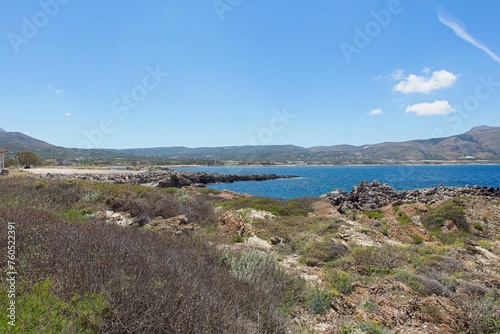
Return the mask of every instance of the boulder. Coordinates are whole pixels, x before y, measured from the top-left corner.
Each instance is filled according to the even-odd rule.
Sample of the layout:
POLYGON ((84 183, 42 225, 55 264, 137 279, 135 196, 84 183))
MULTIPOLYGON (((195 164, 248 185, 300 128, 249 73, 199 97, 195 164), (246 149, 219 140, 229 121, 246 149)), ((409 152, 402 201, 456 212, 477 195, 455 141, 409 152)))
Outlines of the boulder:
POLYGON ((252 236, 246 240, 246 245, 247 243, 250 247, 255 248, 266 251, 268 251, 272 250, 272 246, 269 243, 262 239, 256 236, 252 236))
POLYGON ((161 188, 172 188, 170 187, 180 188, 185 186, 189 186, 193 183, 192 182, 181 174, 179 173, 172 173, 159 181, 157 186, 161 188))

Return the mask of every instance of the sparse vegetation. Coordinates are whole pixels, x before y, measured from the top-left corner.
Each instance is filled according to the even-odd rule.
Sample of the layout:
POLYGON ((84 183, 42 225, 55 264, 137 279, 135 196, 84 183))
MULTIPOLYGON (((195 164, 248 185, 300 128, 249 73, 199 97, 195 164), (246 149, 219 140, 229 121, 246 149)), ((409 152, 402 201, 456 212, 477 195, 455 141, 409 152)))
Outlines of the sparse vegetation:
MULTIPOLYGON (((208 223, 205 214, 198 210, 202 203, 196 203, 196 199, 180 203, 175 196, 158 190, 120 185, 108 185, 80 182, 43 182, 24 177, 10 177, 0 181, 0 215, 0 222, 15 221, 18 238, 17 253, 19 257, 17 270, 23 273, 18 282, 20 299, 39 308, 25 308, 16 322, 21 333, 40 332, 89 332, 122 333, 130 330, 145 332, 167 332, 218 333, 224 331, 230 333, 284 333, 289 325, 280 310, 283 305, 296 305, 301 294, 302 283, 279 268, 271 258, 262 262, 250 260, 259 256, 242 254, 235 263, 262 263, 256 270, 254 265, 250 271, 253 275, 250 283, 234 274, 246 266, 234 266, 220 260, 219 251, 196 237, 169 237, 142 229, 124 228, 112 224, 108 225, 91 220, 80 224, 69 223, 75 217, 79 217, 83 206, 99 210, 110 206, 115 209, 131 211, 137 214, 168 214, 187 213, 194 221, 208 223), (103 195, 93 202, 82 200, 90 191, 98 191, 103 195), (50 305, 40 309, 42 299, 50 305), (53 283, 36 285, 45 281, 53 283)), ((3 229, 0 243, 4 249, 7 238, 3 229)), ((6 284, 1 283, 1 299, 5 299, 6 284)), ((5 282, 4 271, 1 282, 5 282)))
POLYGON ((312 204, 317 201, 317 199, 311 198, 301 198, 289 200, 282 200, 273 198, 255 197, 240 197, 238 198, 218 202, 217 205, 229 209, 236 209, 252 208, 258 210, 265 210, 277 216, 307 216, 308 213, 312 211, 312 204))
POLYGON ((404 212, 400 211, 398 211, 397 214, 398 220, 400 224, 400 225, 404 226, 405 225, 412 225, 413 223, 412 219, 406 214, 404 212))
MULTIPOLYGON (((500 291, 491 279, 496 271, 493 258, 485 249, 495 254, 499 237, 491 232, 497 230, 498 219, 488 210, 471 216, 468 198, 458 198, 432 207, 423 214, 412 204, 389 207, 364 212, 352 210, 341 216, 309 214, 316 199, 304 199, 291 201, 237 196, 228 200, 218 191, 183 189, 159 189, 121 184, 107 184, 84 181, 43 181, 24 175, 0 178, 0 222, 15 221, 18 240, 19 267, 18 302, 28 306, 19 307, 18 326, 12 333, 62 332, 93 333, 153 332, 228 333, 312 333, 319 320, 328 327, 327 331, 342 333, 389 333, 408 328, 398 316, 409 314, 417 325, 420 320, 440 326, 449 333, 498 333, 500 329, 500 291), (165 233, 157 226, 139 227, 159 216, 176 219, 181 215, 198 226, 194 233, 165 233), (249 227, 242 236, 233 230, 222 237, 218 217, 237 208, 249 227), (95 212, 120 211, 139 220, 139 226, 125 228, 102 220, 95 212), (238 245, 254 233, 266 241, 273 241, 273 250, 265 252, 253 249, 250 244, 238 245), (265 210, 278 215, 273 218, 249 218, 250 209, 265 210), (385 313, 402 306, 405 312, 394 316, 385 313), (420 220, 426 229, 415 230, 420 220), (470 232, 463 224, 471 220, 470 232), (213 205, 222 206, 217 214, 213 205), (350 221, 357 214, 360 221, 350 221), (445 222, 454 229, 448 232, 445 222)), ((7 285, 0 282, 0 302, 7 302, 7 285)), ((9 332, 4 318, 0 323, 0 332, 9 332)), ((1 232, 0 247, 5 247, 5 231, 1 232)), ((5 282, 4 271, 0 277, 5 282)))

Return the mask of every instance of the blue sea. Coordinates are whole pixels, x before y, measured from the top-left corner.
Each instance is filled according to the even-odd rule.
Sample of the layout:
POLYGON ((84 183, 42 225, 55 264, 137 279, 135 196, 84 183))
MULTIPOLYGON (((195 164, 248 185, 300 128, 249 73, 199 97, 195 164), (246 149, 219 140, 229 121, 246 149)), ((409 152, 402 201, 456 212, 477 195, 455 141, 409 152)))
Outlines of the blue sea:
POLYGON ((179 170, 200 171, 231 174, 257 174, 272 173, 280 175, 294 175, 299 177, 294 179, 284 179, 265 181, 251 181, 209 185, 210 188, 222 190, 226 189, 258 196, 281 198, 285 199, 303 197, 316 197, 338 188, 348 191, 354 186, 365 180, 370 182, 376 180, 388 184, 397 189, 411 189, 443 186, 453 186, 462 187, 467 185, 471 186, 475 185, 493 187, 500 187, 500 165, 378 165, 376 166, 273 166, 269 167, 259 166, 203 167, 173 168, 179 170))

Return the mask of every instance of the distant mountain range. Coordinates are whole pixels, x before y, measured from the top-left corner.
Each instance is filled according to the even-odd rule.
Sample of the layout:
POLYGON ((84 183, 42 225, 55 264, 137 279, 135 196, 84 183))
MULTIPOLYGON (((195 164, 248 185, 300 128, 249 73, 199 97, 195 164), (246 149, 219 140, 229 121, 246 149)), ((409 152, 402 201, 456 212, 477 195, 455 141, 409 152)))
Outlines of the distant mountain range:
POLYGON ((293 162, 338 163, 351 162, 355 163, 366 162, 394 162, 436 160, 450 161, 455 160, 485 160, 500 161, 500 127, 484 126, 478 126, 463 134, 448 137, 423 140, 414 140, 402 142, 388 142, 371 145, 356 146, 350 145, 319 146, 307 148, 291 145, 232 146, 226 147, 202 147, 198 148, 176 147, 164 147, 112 150, 96 149, 89 150, 66 148, 53 145, 18 132, 7 132, 0 129, 0 149, 8 149, 12 152, 30 150, 44 157, 73 158, 80 157, 91 159, 112 159, 121 158, 125 159, 202 160, 213 160, 259 162, 293 162))

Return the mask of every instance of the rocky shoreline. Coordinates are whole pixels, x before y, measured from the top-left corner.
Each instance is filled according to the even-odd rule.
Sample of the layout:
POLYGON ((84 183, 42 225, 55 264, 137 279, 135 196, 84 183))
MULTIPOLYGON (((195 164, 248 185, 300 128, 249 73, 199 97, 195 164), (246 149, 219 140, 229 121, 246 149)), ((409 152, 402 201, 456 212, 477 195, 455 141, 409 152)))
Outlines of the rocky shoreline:
POLYGON ((358 186, 354 186, 350 192, 346 192, 341 189, 336 189, 322 196, 324 198, 330 201, 333 206, 341 213, 351 210, 374 210, 385 206, 389 204, 396 205, 400 205, 409 202, 418 202, 426 204, 432 204, 439 201, 448 200, 460 196, 484 196, 482 197, 500 198, 500 188, 472 186, 473 187, 444 187, 442 184, 440 187, 416 189, 412 190, 398 190, 386 184, 376 181, 371 182, 363 181, 358 186))
POLYGON ((83 173, 67 174, 53 173, 37 174, 34 176, 41 179, 62 180, 88 180, 107 183, 112 183, 142 185, 162 188, 191 186, 203 187, 208 184, 221 183, 231 183, 239 181, 260 181, 291 178, 296 178, 296 176, 288 175, 266 174, 223 174, 204 172, 180 171, 176 171, 168 169, 157 171, 147 171, 139 173, 126 173, 128 172, 106 174, 92 173, 83 173))

